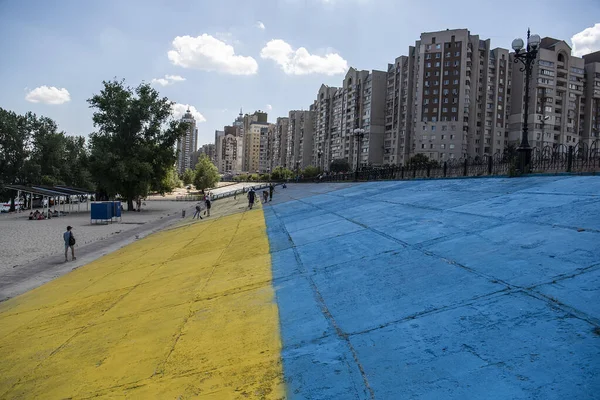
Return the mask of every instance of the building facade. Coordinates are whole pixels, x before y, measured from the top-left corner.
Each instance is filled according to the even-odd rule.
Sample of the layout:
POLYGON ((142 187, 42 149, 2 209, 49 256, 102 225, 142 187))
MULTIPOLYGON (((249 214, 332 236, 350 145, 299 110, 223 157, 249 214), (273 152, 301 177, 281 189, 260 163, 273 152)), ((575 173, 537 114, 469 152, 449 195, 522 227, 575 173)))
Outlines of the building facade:
POLYGON ((273 161, 273 168, 280 167, 286 167, 287 139, 289 124, 289 117, 278 117, 275 126, 275 131, 273 135, 273 150, 272 155, 273 161))
POLYGON ((315 112, 314 110, 293 110, 289 112, 289 117, 287 141, 287 151, 286 160, 287 168, 294 170, 294 171, 302 169, 311 164, 312 160, 313 146, 313 131, 314 125, 313 121, 315 112))
POLYGON ((192 166, 192 153, 196 151, 197 147, 197 143, 198 131, 196 126, 196 122, 189 109, 180 120, 188 124, 185 135, 178 140, 177 145, 177 153, 178 157, 177 162, 177 172, 181 175, 187 168, 193 169, 196 165, 192 166))
POLYGON ((584 122, 584 126, 582 134, 582 140, 589 144, 600 139, 600 51, 584 56, 585 68, 585 101, 584 122))

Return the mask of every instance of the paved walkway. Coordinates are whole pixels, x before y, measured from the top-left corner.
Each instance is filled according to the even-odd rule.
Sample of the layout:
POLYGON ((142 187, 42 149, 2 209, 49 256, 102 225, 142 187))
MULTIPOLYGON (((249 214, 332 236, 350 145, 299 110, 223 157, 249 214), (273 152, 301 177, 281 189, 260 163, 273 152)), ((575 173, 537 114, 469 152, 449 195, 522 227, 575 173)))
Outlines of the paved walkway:
POLYGON ((321 399, 597 399, 600 388, 600 177, 536 177, 519 179, 482 179, 368 183, 333 191, 335 184, 291 185, 277 197, 279 203, 265 209, 273 262, 273 269, 283 345, 282 355, 289 398, 321 399))

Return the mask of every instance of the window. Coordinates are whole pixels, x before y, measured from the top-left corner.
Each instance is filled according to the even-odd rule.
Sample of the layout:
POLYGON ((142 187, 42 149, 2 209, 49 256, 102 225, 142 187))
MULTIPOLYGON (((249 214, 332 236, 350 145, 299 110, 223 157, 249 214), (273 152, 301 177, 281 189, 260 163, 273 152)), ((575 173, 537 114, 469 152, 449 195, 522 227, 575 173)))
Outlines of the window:
POLYGON ((441 149, 445 149, 446 147, 446 145, 445 144, 441 144, 440 147, 441 149))
POLYGON ((424 92, 425 95, 429 95, 429 89, 425 89, 424 92))
POLYGON ((449 147, 450 149, 454 149, 455 147, 455 145, 454 144, 450 144, 449 147))
POLYGON ((442 110, 443 113, 446 113, 447 112, 447 108, 445 107, 443 107, 442 110))
POLYGON ((427 50, 431 50, 431 45, 428 44, 426 47, 427 50))
POLYGON ((435 65, 435 67, 440 67, 441 63, 440 65, 440 62, 436 62, 435 65))
POLYGON ((452 112, 457 112, 457 108, 456 107, 452 107, 452 112))
POLYGON ((553 67, 554 65, 554 63, 549 61, 541 60, 538 61, 538 62, 540 66, 553 67))
MULTIPOLYGON (((432 125, 431 127, 431 131, 436 131, 436 125, 432 125)), ((431 138, 433 140, 435 140, 436 136, 435 138, 435 135, 432 135, 431 138)))
POLYGON ((443 100, 444 104, 448 104, 449 100, 448 98, 444 98, 443 100))
POLYGON ((449 84, 449 80, 444 80, 443 83, 444 85, 448 85, 449 84))
POLYGON ((449 71, 447 70, 444 71, 444 76, 448 76, 449 75, 449 71))
POLYGON ((438 104, 438 98, 434 98, 433 101, 434 104, 438 104))
POLYGON ((434 89, 433 92, 434 95, 436 95, 440 92, 439 91, 438 89, 434 89))
POLYGON ((441 57, 441 53, 436 53, 435 56, 436 59, 440 59, 441 57))
POLYGON ((451 57, 451 52, 446 52, 445 57, 451 57))
MULTIPOLYGON (((445 125, 442 126, 442 131, 446 131, 447 130, 447 126, 445 125)), ((442 140, 445 139, 445 135, 443 135, 441 136, 442 140)))
POLYGON ((461 63, 457 60, 455 61, 454 62, 454 66, 459 66, 460 64, 461 63))
POLYGON ((425 58, 426 60, 430 60, 431 58, 431 54, 426 54, 425 58))
POLYGON ((449 94, 449 90, 448 89, 444 89, 443 92, 444 95, 448 95, 449 94))
POLYGON ((430 149, 434 149, 434 144, 430 144, 430 149))
MULTIPOLYGON (((455 137, 455 135, 453 134, 450 135, 450 140, 453 140, 455 137)), ((452 126, 453 130, 455 129, 455 126, 452 126)))
POLYGON ((456 58, 457 57, 460 56, 460 52, 458 51, 456 52, 455 53, 456 58))
POLYGON ((440 76, 440 71, 435 71, 435 76, 438 77, 440 76))
POLYGON ((424 149, 425 149, 425 144, 421 144, 421 148, 424 149))
POLYGON ((574 73, 583 75, 584 74, 584 70, 579 68, 573 67, 572 66, 571 71, 574 73))
POLYGON ((450 61, 446 61, 444 64, 445 67, 450 67, 451 64, 450 61))
POLYGON ((426 65, 427 68, 430 68, 431 67, 431 63, 429 62, 427 62, 426 65))
POLYGON ((436 44, 436 49, 441 49, 441 44, 436 44))

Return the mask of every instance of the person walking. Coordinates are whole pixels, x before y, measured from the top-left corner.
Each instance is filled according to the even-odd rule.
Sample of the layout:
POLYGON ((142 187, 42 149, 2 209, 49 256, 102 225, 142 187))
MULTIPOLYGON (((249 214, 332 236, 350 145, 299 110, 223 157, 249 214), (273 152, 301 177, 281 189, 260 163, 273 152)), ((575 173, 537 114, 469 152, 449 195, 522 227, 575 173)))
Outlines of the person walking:
POLYGON ((252 209, 255 200, 256 194, 254 190, 254 188, 251 188, 248 193, 247 195, 249 203, 248 207, 250 208, 248 209, 252 209))
POLYGON ((195 213, 192 219, 195 219, 197 217, 200 219, 202 219, 201 212, 202 210, 200 204, 197 204, 195 208, 195 213))
POLYGON ((268 202, 269 192, 267 190, 263 190, 263 203, 264 203, 268 202))
POLYGON ((274 189, 274 187, 273 183, 270 183, 269 188, 269 201, 272 201, 274 189))
POLYGON ((210 217, 211 203, 211 196, 210 191, 205 197, 205 204, 206 208, 205 215, 208 217, 210 217))
POLYGON ((71 226, 67 226, 67 231, 63 233, 63 237, 65 244, 65 262, 69 261, 68 260, 68 249, 71 248, 72 258, 72 260, 76 260, 75 254, 74 251, 74 246, 76 242, 72 232, 72 228, 71 226))

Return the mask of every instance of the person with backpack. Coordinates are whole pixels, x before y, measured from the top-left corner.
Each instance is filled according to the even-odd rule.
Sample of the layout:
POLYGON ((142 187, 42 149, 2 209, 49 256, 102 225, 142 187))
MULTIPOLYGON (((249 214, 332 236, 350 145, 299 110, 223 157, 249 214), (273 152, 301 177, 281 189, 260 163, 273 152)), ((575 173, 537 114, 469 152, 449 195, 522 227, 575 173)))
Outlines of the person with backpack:
POLYGON ((192 219, 195 219, 197 216, 199 219, 203 219, 201 215, 201 208, 200 204, 197 204, 195 208, 195 214, 194 214, 192 219))
POLYGON ((67 231, 63 233, 63 237, 65 244, 65 262, 69 261, 68 260, 68 249, 71 248, 72 258, 72 260, 76 260, 76 258, 74 252, 74 246, 76 242, 72 232, 72 228, 71 226, 67 226, 67 231))
POLYGON ((252 209, 255 200, 256 194, 254 190, 254 188, 251 188, 248 193, 247 198, 248 196, 249 206, 248 204, 249 209, 252 209))
POLYGON ((205 197, 205 204, 206 208, 205 215, 208 217, 210 217, 211 203, 211 196, 210 191, 205 197))

